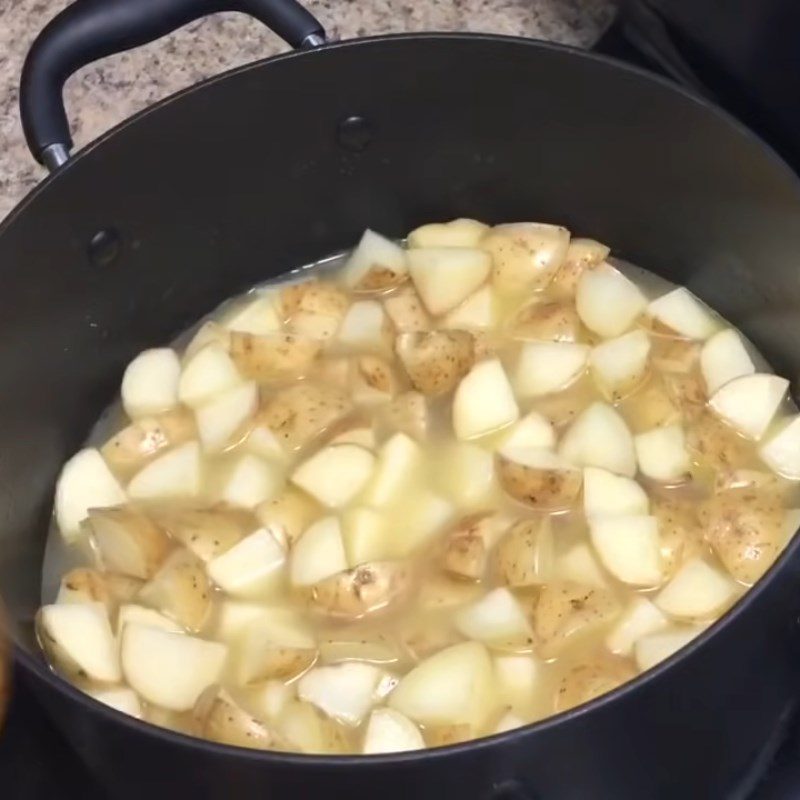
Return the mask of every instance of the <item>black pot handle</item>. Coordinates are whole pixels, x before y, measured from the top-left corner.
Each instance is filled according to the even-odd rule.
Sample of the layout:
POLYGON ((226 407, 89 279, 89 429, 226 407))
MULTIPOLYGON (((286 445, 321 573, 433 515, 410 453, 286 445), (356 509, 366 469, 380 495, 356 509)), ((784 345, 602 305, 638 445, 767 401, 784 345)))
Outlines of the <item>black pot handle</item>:
POLYGON ((293 47, 314 47, 325 43, 325 33, 319 21, 295 0, 76 0, 50 22, 37 37, 26 58, 22 72, 20 94, 21 119, 28 146, 36 160, 53 170, 67 162, 72 143, 63 100, 63 87, 68 77, 82 67, 100 58, 151 42, 196 19, 221 11, 239 11, 250 15, 261 21, 293 47))

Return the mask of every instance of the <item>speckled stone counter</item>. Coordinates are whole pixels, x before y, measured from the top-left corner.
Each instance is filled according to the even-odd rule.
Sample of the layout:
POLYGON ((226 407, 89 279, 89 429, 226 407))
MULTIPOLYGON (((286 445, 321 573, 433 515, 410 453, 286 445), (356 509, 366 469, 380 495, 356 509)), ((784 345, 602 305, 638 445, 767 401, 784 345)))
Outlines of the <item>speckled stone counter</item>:
MULTIPOLYGON (((279 52, 287 47, 259 23, 238 14, 222 14, 188 26, 162 41, 95 63, 74 76, 67 85, 66 100, 76 147, 82 146, 113 125, 159 99, 214 74, 279 52)), ((378 33, 425 30, 460 30, 494 32, 548 39, 580 46, 590 46, 613 16, 613 0, 312 0, 306 5, 319 17, 332 37, 343 39, 378 33)), ((68 3, 64 0, 4 0, 0 6, 0 219, 42 178, 43 172, 26 149, 20 128, 18 108, 18 82, 22 61, 30 43, 47 21, 68 3)))

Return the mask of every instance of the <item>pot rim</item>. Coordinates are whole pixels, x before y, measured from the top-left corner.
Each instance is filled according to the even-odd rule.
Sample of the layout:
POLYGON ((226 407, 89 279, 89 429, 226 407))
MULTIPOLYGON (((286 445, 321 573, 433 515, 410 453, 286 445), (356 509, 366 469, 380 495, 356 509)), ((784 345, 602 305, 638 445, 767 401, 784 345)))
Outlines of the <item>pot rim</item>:
MULTIPOLYGON (((315 765, 329 769, 379 769, 383 767, 436 761, 486 748, 501 746, 568 724, 572 720, 591 713, 658 680, 679 662, 690 657, 720 630, 744 614, 778 572, 784 569, 800 550, 800 536, 795 532, 776 561, 762 578, 743 595, 732 608, 683 648, 651 669, 626 682, 616 689, 580 706, 552 715, 517 729, 456 744, 415 751, 372 755, 324 755, 264 751, 222 744, 162 728, 114 709, 92 698, 55 673, 37 653, 31 652, 14 641, 14 659, 26 673, 85 708, 89 713, 100 714, 109 722, 124 725, 131 733, 154 736, 169 745, 194 747, 211 755, 275 764, 307 767, 315 765)), ((636 77, 681 96, 684 100, 697 105, 737 131, 739 135, 760 146, 765 158, 793 182, 800 200, 800 178, 774 149, 739 120, 704 97, 666 78, 629 63, 570 45, 503 34, 460 32, 413 32, 376 35, 329 43, 318 49, 282 53, 223 72, 166 97, 122 121, 82 148, 60 169, 48 175, 30 191, 0 224, 0 236, 54 182, 122 130, 187 95, 275 62, 300 58, 324 58, 326 53, 344 48, 363 48, 369 54, 370 48, 387 42, 427 40, 440 41, 486 41, 558 53, 636 77)))

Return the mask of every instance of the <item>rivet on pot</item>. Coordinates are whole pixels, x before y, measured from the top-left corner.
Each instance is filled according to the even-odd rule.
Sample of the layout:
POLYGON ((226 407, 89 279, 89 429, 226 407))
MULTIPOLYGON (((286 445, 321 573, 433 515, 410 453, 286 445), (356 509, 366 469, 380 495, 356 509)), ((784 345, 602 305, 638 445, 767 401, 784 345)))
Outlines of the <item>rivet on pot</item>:
POLYGON ((362 152, 371 143, 373 136, 372 125, 363 117, 358 115, 354 115, 344 119, 338 124, 337 131, 337 142, 345 149, 354 152, 362 152))
POLYGON ((92 264, 99 267, 103 267, 111 265, 118 257, 121 251, 122 240, 119 233, 113 228, 107 228, 100 230, 93 235, 87 248, 87 256, 92 264))

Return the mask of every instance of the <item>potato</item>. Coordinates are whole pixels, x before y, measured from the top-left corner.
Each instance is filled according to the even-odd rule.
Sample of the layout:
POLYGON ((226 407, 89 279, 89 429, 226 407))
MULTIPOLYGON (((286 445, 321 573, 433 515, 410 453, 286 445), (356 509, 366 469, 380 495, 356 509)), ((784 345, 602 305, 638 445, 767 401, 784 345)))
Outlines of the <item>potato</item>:
POLYGON ((291 553, 290 570, 290 578, 292 585, 302 587, 310 586, 338 573, 345 571, 348 567, 340 523, 335 516, 327 516, 313 523, 295 543, 291 553))
POLYGON ((311 497, 288 485, 277 496, 258 505, 254 511, 261 524, 283 539, 291 546, 297 541, 310 524, 319 518, 322 512, 318 504, 311 497))
POLYGON ((140 624, 178 633, 186 632, 183 626, 172 619, 151 608, 131 603, 127 603, 119 608, 116 621, 116 628, 117 638, 121 637, 126 625, 132 623, 140 624))
POLYGON ((338 275, 345 285, 356 291, 382 291, 387 290, 405 281, 408 276, 408 269, 405 250, 394 242, 367 228, 338 275))
POLYGON ((346 427, 342 432, 335 434, 328 444, 354 444, 365 448, 369 450, 375 450, 377 443, 376 436, 374 428, 365 424, 361 425, 358 420, 354 420, 351 427, 346 427))
POLYGON ((459 442, 443 448, 438 458, 434 460, 433 470, 437 486, 447 498, 464 510, 481 508, 491 501, 494 488, 494 457, 490 451, 478 445, 467 442, 459 442))
MULTIPOLYGON (((423 611, 432 613, 452 611, 478 599, 482 591, 482 587, 475 582, 463 580, 446 573, 433 573, 425 576, 415 595, 415 606, 423 611)), ((457 636, 456 641, 461 638, 457 636)))
POLYGON ((127 683, 147 702, 172 711, 187 711, 193 708, 200 694, 211 685, 219 681, 227 659, 227 648, 222 644, 135 623, 128 623, 122 632, 121 657, 122 669, 127 683))
POLYGON ((208 574, 217 586, 228 595, 244 598, 261 598, 270 596, 282 587, 285 581, 286 552, 284 546, 266 529, 260 528, 244 538, 227 551, 207 563, 208 574))
POLYGON ((453 427, 457 438, 464 440, 478 437, 499 429, 516 421, 519 416, 519 410, 511 387, 502 365, 498 358, 477 363, 460 382, 454 395, 452 411, 453 427))
POLYGON ((587 518, 614 515, 649 514, 649 502, 647 494, 635 480, 594 467, 585 467, 583 475, 583 499, 584 513, 587 518))
POLYGON ((91 509, 84 524, 85 528, 97 547, 102 562, 106 570, 143 579, 151 577, 161 565, 171 548, 171 543, 163 530, 144 514, 128 506, 121 506, 114 508, 91 509))
POLYGON ((102 683, 118 683, 121 677, 117 646, 112 633, 105 604, 96 603, 71 603, 43 606, 36 616, 36 631, 40 645, 60 670, 70 678, 85 678, 102 683))
MULTIPOLYGON (((417 292, 411 285, 401 289, 384 299, 383 304, 385 311, 397 332, 414 332, 430 330, 432 324, 431 319, 424 306, 417 292)), ((458 310, 454 309, 454 313, 458 310)))
POLYGON ((493 263, 492 281, 499 290, 505 293, 528 291, 540 291, 548 285, 565 259, 570 239, 569 231, 563 227, 542 223, 522 222, 495 226, 482 240, 480 246, 491 254, 493 263))
POLYGON ((549 517, 543 517, 519 520, 510 527, 496 546, 493 556, 494 568, 500 582, 508 586, 519 588, 544 584, 553 577, 554 565, 554 541, 549 517))
POLYGON ((471 333, 464 331, 449 330, 398 334, 395 344, 396 354, 403 365, 414 389, 428 396, 437 396, 451 392, 471 368, 474 362, 474 339, 471 333))
POLYGON ((535 657, 529 654, 494 654, 493 663, 499 698, 504 706, 510 709, 513 713, 528 716, 532 714, 541 678, 541 665, 535 657))
POLYGON ((701 626, 672 626, 672 627, 641 637, 635 644, 634 652, 636 664, 640 671, 645 671, 655 666, 673 655, 688 644, 706 629, 701 626))
POLYGON ((751 489, 756 491, 774 495, 782 500, 786 500, 793 494, 794 486, 777 475, 770 472, 753 469, 735 469, 726 471, 721 471, 716 474, 714 484, 714 492, 718 493, 730 490, 751 489))
POLYGON ((310 371, 321 350, 321 341, 310 337, 290 334, 278 333, 261 336, 233 330, 230 335, 230 357, 243 377, 260 383, 280 381, 304 376, 310 371))
POLYGON ((563 429, 572 423, 597 400, 597 393, 592 381, 585 375, 579 378, 563 390, 533 399, 532 409, 543 415, 556 429, 563 429))
POLYGON ((391 346, 392 338, 390 326, 381 303, 373 300, 355 302, 351 305, 340 326, 336 338, 338 343, 349 350, 364 351, 385 351, 391 346))
POLYGON ((290 747, 277 733, 248 713, 242 708, 225 692, 212 687, 209 691, 210 697, 201 696, 195 712, 199 722, 199 735, 206 739, 223 744, 260 750, 286 750, 290 747))
POLYGON ((197 354, 202 349, 212 343, 219 346, 227 353, 230 343, 230 331, 224 325, 212 320, 206 320, 196 328, 195 332, 188 344, 184 349, 182 361, 185 364, 197 354))
POLYGON ((751 459, 751 444, 710 412, 704 412, 686 427, 686 446, 694 461, 712 470, 727 470, 748 463, 751 459))
POLYGON ((340 321, 346 312, 349 305, 349 298, 345 292, 330 282, 312 278, 287 285, 279 290, 279 305, 290 326, 293 317, 299 313, 304 313, 328 316, 340 321))
POLYGON ((650 351, 650 339, 644 330, 635 330, 604 342, 593 347, 589 357, 589 366, 593 377, 598 387, 607 399, 613 402, 617 402, 635 391, 646 378, 648 369, 648 358, 650 351))
POLYGON ((138 697, 134 691, 125 687, 109 687, 98 689, 84 689, 85 693, 97 701, 120 712, 139 719, 143 718, 143 710, 138 697))
POLYGON ((116 473, 124 477, 128 477, 143 467, 146 463, 163 450, 186 442, 196 437, 196 428, 193 415, 185 409, 181 408, 155 416, 140 418, 110 438, 101 449, 101 453, 108 466, 116 473))
POLYGON ((367 406, 390 401, 397 394, 399 387, 399 382, 391 364, 381 357, 370 355, 364 355, 355 359, 353 364, 352 397, 356 404, 367 406))
POLYGON ((104 579, 109 591, 115 601, 122 603, 130 602, 137 595, 144 583, 143 580, 129 576, 112 573, 104 573, 104 579))
POLYGON ((700 356, 700 363, 707 393, 711 395, 718 391, 723 385, 736 378, 754 374, 756 370, 753 362, 738 332, 733 329, 726 329, 714 334, 704 343, 700 356))
POLYGON ((156 348, 143 351, 130 362, 124 373, 121 388, 121 399, 125 411, 131 419, 148 416, 173 409, 178 403, 178 384, 181 372, 180 360, 172 348, 156 348))
POLYGON ((757 441, 762 438, 783 400, 789 385, 789 381, 776 375, 756 373, 735 378, 718 389, 709 399, 709 406, 720 418, 744 436, 757 441))
MULTIPOLYGON (((183 403, 193 408, 205 402, 221 392, 232 388, 240 383, 242 379, 234 359, 220 342, 211 341, 191 355, 187 356, 182 369, 178 385, 178 399, 183 403)), ((235 334, 239 336, 250 336, 250 334, 235 334)))
POLYGON ((589 702, 617 688, 635 676, 636 672, 625 660, 606 657, 577 665, 568 670, 561 680, 556 694, 555 711, 560 712, 589 702))
POLYGON ((320 659, 323 663, 332 664, 354 661, 365 662, 376 664, 390 664, 398 662, 400 658, 399 645, 389 637, 379 633, 373 634, 367 633, 357 625, 350 629, 344 629, 338 628, 319 641, 319 649, 320 659))
MULTIPOLYGON (((439 614, 416 615, 402 623, 399 634, 400 641, 413 661, 418 662, 446 648, 463 641, 462 637, 455 629, 449 619, 439 614)), ((476 588, 467 584, 467 588, 474 597, 476 588)), ((428 584, 424 583, 422 589, 426 588, 428 584)))
POLYGON ((777 432, 769 437, 759 449, 759 455, 763 462, 779 475, 789 480, 796 481, 800 480, 800 415, 793 415, 779 428, 777 432))
POLYGON ((424 454, 420 446, 409 436, 404 433, 397 433, 385 442, 379 453, 377 463, 370 481, 363 494, 363 499, 367 504, 379 507, 389 503, 404 491, 418 474, 424 462, 424 454))
POLYGON ((391 557, 393 545, 388 527, 388 521, 383 513, 367 506, 357 506, 346 510, 342 515, 341 520, 342 534, 349 567, 355 567, 365 562, 385 559, 391 557))
POLYGON ((575 295, 577 284, 584 271, 592 270, 604 262, 611 251, 608 247, 594 240, 585 238, 573 238, 570 242, 563 263, 556 273, 551 285, 552 289, 557 293, 571 297, 575 295))
POLYGON ((647 310, 651 317, 669 330, 683 337, 698 340, 706 340, 717 330, 718 324, 711 311, 688 290, 683 286, 670 291, 649 303, 647 310))
POLYGON ((221 555, 239 542, 242 538, 257 528, 257 520, 250 512, 221 506, 214 506, 206 508, 198 507, 180 508, 168 507, 153 510, 150 515, 166 532, 204 562, 208 562, 221 555))
POLYGON ((367 449, 354 445, 343 444, 324 447, 299 465, 292 474, 291 481, 316 499, 323 505, 329 508, 340 508, 348 504, 367 484, 375 469, 376 463, 375 456, 367 449))
POLYGON ((496 468, 498 480, 503 489, 513 498, 533 508, 540 510, 560 510, 570 508, 576 504, 582 486, 582 472, 565 459, 547 449, 527 448, 505 448, 497 455, 496 468))
POLYGON ((681 410, 677 402, 667 390, 661 377, 651 375, 650 379, 633 394, 624 399, 620 407, 622 415, 632 432, 638 434, 652 429, 679 423, 682 419, 681 410))
POLYGON ((607 589, 586 586, 568 581, 551 581, 543 586, 537 600, 533 617, 534 631, 540 643, 538 650, 539 655, 546 659, 554 657, 568 645, 601 629, 616 618, 620 611, 620 606, 613 593, 607 589))
POLYGON ((62 469, 57 482, 55 500, 55 514, 59 530, 63 538, 68 542, 75 542, 81 533, 80 523, 87 517, 89 509, 119 505, 127 502, 127 495, 108 467, 99 451, 94 448, 86 448, 81 450, 68 460, 62 469))
POLYGON ((247 382, 221 392, 195 409, 195 416, 198 435, 205 452, 214 453, 228 448, 240 442, 247 434, 258 406, 258 386, 253 382, 247 382))
POLYGON ((479 289, 467 298, 458 306, 449 312, 441 321, 441 326, 447 329, 477 331, 483 331, 495 328, 498 322, 498 312, 496 299, 491 287, 487 285, 479 289))
POLYGON ((418 723, 426 726, 451 725, 468 725, 478 728, 486 722, 496 704, 494 693, 492 663, 488 652, 484 645, 476 642, 465 642, 444 649, 424 660, 403 677, 389 698, 388 705, 418 723))
POLYGON ((515 339, 545 342, 576 343, 581 336, 581 322, 572 304, 564 301, 552 301, 546 302, 536 299, 520 308, 507 326, 508 334, 515 339))
POLYGON ((500 450, 535 449, 552 449, 556 443, 556 436, 550 421, 543 415, 535 411, 531 411, 527 414, 512 427, 501 435, 500 450))
POLYGON ((308 445, 330 428, 349 414, 353 407, 347 393, 336 388, 307 381, 280 390, 267 399, 257 416, 256 424, 263 424, 272 432, 286 449, 291 452, 299 450, 308 445))
POLYGON ((332 720, 324 716, 309 702, 293 701, 287 704, 278 721, 280 733, 293 747, 301 752, 311 754, 342 754, 350 752, 350 748, 341 728, 332 720))
POLYGON ((524 726, 527 724, 523 719, 511 711, 507 711, 498 721, 491 733, 494 734, 498 734, 508 732, 524 726))
POLYGON ((315 638, 310 628, 294 612, 277 609, 269 611, 265 609, 262 614, 243 626, 236 639, 234 651, 233 668, 235 679, 239 685, 248 685, 270 679, 288 680, 294 678, 309 669, 315 661, 318 653, 315 638))
POLYGON ((674 576, 660 591, 655 600, 655 604, 668 615, 684 620, 715 619, 726 609, 738 593, 736 584, 730 577, 700 558, 696 558, 683 564, 674 576))
POLYGON ((382 610, 403 600, 410 592, 412 581, 411 571, 408 565, 400 561, 379 561, 360 564, 354 568, 336 573, 317 582, 311 587, 310 602, 313 609, 333 618, 356 619, 382 610))
POLYGON ((142 588, 138 595, 141 601, 157 609, 178 622, 189 631, 200 631, 204 626, 211 612, 211 589, 202 562, 189 552, 181 549, 173 552, 156 573, 142 588))
POLYGON ((486 570, 489 552, 499 538, 510 526, 511 520, 495 512, 478 512, 462 518, 456 524, 445 536, 441 558, 441 566, 447 572, 455 576, 469 580, 481 580, 486 570))
POLYGON ((637 286, 617 270, 605 264, 589 271, 584 271, 577 283, 575 301, 577 312, 584 325, 595 333, 605 338, 617 337, 629 330, 646 307, 646 299, 637 286))
POLYGON ((703 536, 703 528, 698 518, 696 501, 654 497, 651 507, 651 512, 658 522, 661 557, 667 574, 672 574, 681 564, 704 551, 703 536))
POLYGON ((522 397, 538 397, 563 390, 575 381, 585 371, 591 349, 587 345, 561 341, 551 342, 525 342, 521 349, 515 375, 515 387, 522 397))
POLYGON ((170 450, 152 460, 133 476, 128 485, 127 489, 131 498, 139 500, 148 500, 172 498, 189 498, 197 496, 201 489, 203 467, 199 444, 195 441, 189 441, 170 450))
POLYGON ((622 582, 631 585, 645 587, 655 586, 661 583, 665 575, 665 568, 661 556, 657 517, 642 515, 623 515, 625 516, 595 517, 588 520, 592 544, 605 568, 622 582))
POLYGON ((627 426, 617 411, 607 404, 596 402, 591 405, 576 418, 561 440, 558 453, 563 459, 577 466, 594 466, 628 477, 634 477, 637 467, 633 439, 627 426))
POLYGON ((477 247, 485 234, 489 230, 489 226, 473 219, 465 218, 458 218, 446 223, 429 223, 415 229, 408 234, 408 248, 433 247, 477 247))
POLYGON ((226 329, 258 335, 267 335, 281 330, 283 313, 280 304, 278 291, 273 289, 251 291, 246 296, 246 302, 237 306, 223 318, 222 323, 226 329))
POLYGON ((689 454, 686 447, 684 431, 681 425, 674 424, 642 433, 633 438, 640 471, 653 480, 672 485, 691 479, 691 466, 689 454))
POLYGON ((481 641, 495 649, 516 652, 530 651, 533 647, 533 635, 526 616, 512 593, 506 587, 500 587, 490 591, 476 602, 461 609, 456 613, 454 619, 456 627, 466 638, 481 641))
POLYGON ((478 727, 471 724, 458 724, 456 725, 447 725, 425 726, 425 738, 429 748, 443 747, 465 742, 478 737, 480 734, 478 727))
POLYGON ((651 361, 655 370, 672 375, 685 376, 692 372, 699 386, 705 388, 699 374, 699 362, 701 347, 696 341, 677 337, 663 333, 652 327, 649 331, 651 339, 651 361))
POLYGON ((578 542, 572 546, 557 559, 554 573, 559 579, 596 588, 607 588, 609 583, 606 575, 598 562, 590 545, 585 542, 578 542))
POLYGON ((636 643, 643 637, 664 630, 669 627, 669 620, 659 608, 646 598, 641 596, 634 596, 605 639, 605 645, 609 651, 619 656, 628 657, 632 654, 636 643))
POLYGON ((250 453, 243 453, 228 463, 224 478, 217 484, 218 500, 230 505, 248 509, 253 509, 276 496, 283 488, 285 478, 282 467, 250 453))
POLYGON ((401 558, 409 555, 429 544, 431 540, 452 521, 455 509, 448 500, 429 490, 424 489, 407 496, 402 507, 402 514, 398 517, 393 540, 393 552, 395 556, 401 558))
POLYGON ((389 708, 380 708, 372 711, 367 724, 362 751, 366 755, 398 752, 422 749, 426 746, 422 735, 416 725, 399 712, 389 708))
POLYGON ((662 373, 662 379, 668 393, 680 410, 684 417, 690 420, 696 420, 704 413, 707 397, 702 379, 695 370, 684 373, 662 373))
POLYGON ((268 680, 251 688, 242 694, 243 702, 247 709, 254 711, 256 717, 270 723, 277 723, 285 710, 294 697, 294 686, 286 684, 279 680, 268 680))
POLYGON ((106 609, 107 613, 111 613, 116 605, 116 601, 109 588, 104 574, 89 568, 73 568, 64 574, 61 579, 55 604, 76 603, 101 603, 106 609))
POLYGON ((427 439, 429 424, 429 412, 426 399, 420 392, 410 391, 399 395, 383 409, 383 419, 390 428, 421 441, 427 439))
POLYGON ((480 287, 488 277, 492 267, 492 260, 488 253, 475 248, 458 247, 413 248, 407 252, 407 260, 411 278, 428 312, 436 316, 451 310, 456 307, 480 287))

